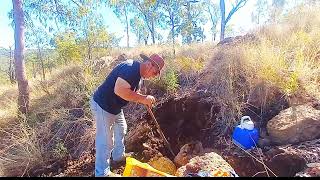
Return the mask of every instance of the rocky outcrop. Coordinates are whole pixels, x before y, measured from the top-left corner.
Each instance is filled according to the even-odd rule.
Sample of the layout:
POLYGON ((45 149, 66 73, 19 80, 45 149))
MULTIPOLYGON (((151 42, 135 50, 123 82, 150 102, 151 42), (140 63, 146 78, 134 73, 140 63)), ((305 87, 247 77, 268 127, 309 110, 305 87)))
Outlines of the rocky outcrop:
POLYGON ((217 44, 218 46, 227 45, 236 45, 246 43, 252 43, 256 44, 261 41, 260 40, 258 36, 254 34, 247 34, 243 36, 229 37, 226 38, 217 44))
POLYGON ((182 166, 186 165, 189 161, 189 160, 198 155, 202 154, 204 151, 203 146, 202 148, 202 143, 198 141, 193 141, 195 142, 188 143, 181 147, 180 151, 176 156, 174 159, 175 164, 179 167, 182 166))
POLYGON ((320 163, 312 163, 305 165, 307 166, 303 171, 299 172, 294 176, 299 177, 320 177, 320 163))
POLYGON ((268 122, 267 127, 268 132, 270 136, 272 142, 279 145, 289 144, 293 144, 301 142, 315 139, 320 137, 320 110, 316 109, 310 105, 298 105, 300 106, 291 107, 287 109, 282 111, 276 116, 268 122))
POLYGON ((187 164, 183 166, 178 169, 175 175, 179 177, 185 177, 195 175, 201 176, 202 173, 204 177, 205 176, 209 176, 211 177, 218 176, 231 176, 229 177, 237 176, 235 173, 233 168, 219 155, 214 152, 209 152, 211 153, 206 153, 200 156, 196 156, 190 160, 187 164))
POLYGON ((265 161, 267 166, 279 177, 290 177, 294 176, 297 172, 301 171, 306 164, 307 162, 299 152, 291 148, 281 147, 275 147, 265 153, 266 157, 265 161))

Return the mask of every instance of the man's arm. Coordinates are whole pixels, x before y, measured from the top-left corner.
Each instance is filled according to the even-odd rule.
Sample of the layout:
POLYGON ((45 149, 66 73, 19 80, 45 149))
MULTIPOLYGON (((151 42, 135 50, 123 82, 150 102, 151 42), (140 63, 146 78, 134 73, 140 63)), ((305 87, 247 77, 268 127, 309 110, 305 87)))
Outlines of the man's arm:
POLYGON ((119 77, 118 77, 116 81, 114 89, 114 93, 123 99, 127 100, 128 101, 136 102, 144 104, 150 106, 154 103, 155 100, 153 96, 142 95, 142 94, 135 92, 130 89, 131 87, 129 83, 123 79, 119 77))

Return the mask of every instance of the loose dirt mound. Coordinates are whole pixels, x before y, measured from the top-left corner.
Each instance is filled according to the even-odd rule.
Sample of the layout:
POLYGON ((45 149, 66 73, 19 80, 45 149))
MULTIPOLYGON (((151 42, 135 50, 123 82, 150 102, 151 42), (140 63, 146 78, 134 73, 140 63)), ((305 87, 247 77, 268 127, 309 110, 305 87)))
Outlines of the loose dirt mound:
MULTIPOLYGON (((210 123, 209 121, 211 104, 198 97, 183 97, 176 99, 172 98, 158 107, 154 113, 157 120, 164 134, 171 145, 174 153, 177 154, 183 145, 195 140, 201 140, 205 144, 209 143, 205 141, 210 139, 204 131, 210 123)), ((151 156, 155 155, 159 152, 172 159, 174 158, 163 145, 162 140, 156 130, 156 127, 151 120, 150 116, 147 114, 143 118, 137 121, 138 123, 127 135, 126 142, 128 151, 145 152, 141 155, 147 160, 151 156)))

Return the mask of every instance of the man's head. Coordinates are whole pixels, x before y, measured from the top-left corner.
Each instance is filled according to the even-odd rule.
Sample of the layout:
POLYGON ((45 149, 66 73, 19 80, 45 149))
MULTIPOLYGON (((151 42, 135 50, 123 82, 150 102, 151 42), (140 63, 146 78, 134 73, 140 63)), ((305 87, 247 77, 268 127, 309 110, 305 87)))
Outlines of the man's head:
POLYGON ((164 59, 160 56, 157 54, 153 54, 149 57, 143 54, 140 54, 140 56, 144 61, 142 64, 141 72, 141 76, 146 79, 153 78, 159 75, 161 71, 164 66, 164 59))

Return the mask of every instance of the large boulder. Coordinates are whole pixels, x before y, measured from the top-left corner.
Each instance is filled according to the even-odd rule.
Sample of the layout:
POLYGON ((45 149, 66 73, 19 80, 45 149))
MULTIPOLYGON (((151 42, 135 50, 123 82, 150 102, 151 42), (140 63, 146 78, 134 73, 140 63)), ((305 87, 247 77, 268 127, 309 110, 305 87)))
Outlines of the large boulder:
POLYGON ((202 155, 196 156, 191 159, 190 160, 187 164, 183 166, 178 169, 175 175, 179 177, 187 177, 192 174, 201 174, 199 173, 204 172, 207 174, 203 176, 231 176, 229 177, 237 176, 233 168, 219 155, 214 152, 209 152, 211 153, 205 153, 202 155))
POLYGON ((297 177, 320 177, 320 163, 309 163, 311 164, 307 164, 307 166, 304 170, 300 172, 295 175, 297 177))
POLYGON ((312 140, 320 137, 320 110, 316 109, 310 105, 298 105, 300 106, 291 107, 287 109, 282 111, 276 116, 268 122, 267 127, 268 132, 270 136, 272 142, 279 145, 289 144, 293 144, 309 140, 312 140))
POLYGON ((196 156, 201 154, 204 153, 204 148, 203 150, 202 143, 199 141, 195 141, 184 145, 184 146, 181 147, 180 151, 176 156, 174 159, 174 162, 178 167, 186 165, 189 161, 191 159, 196 156))

